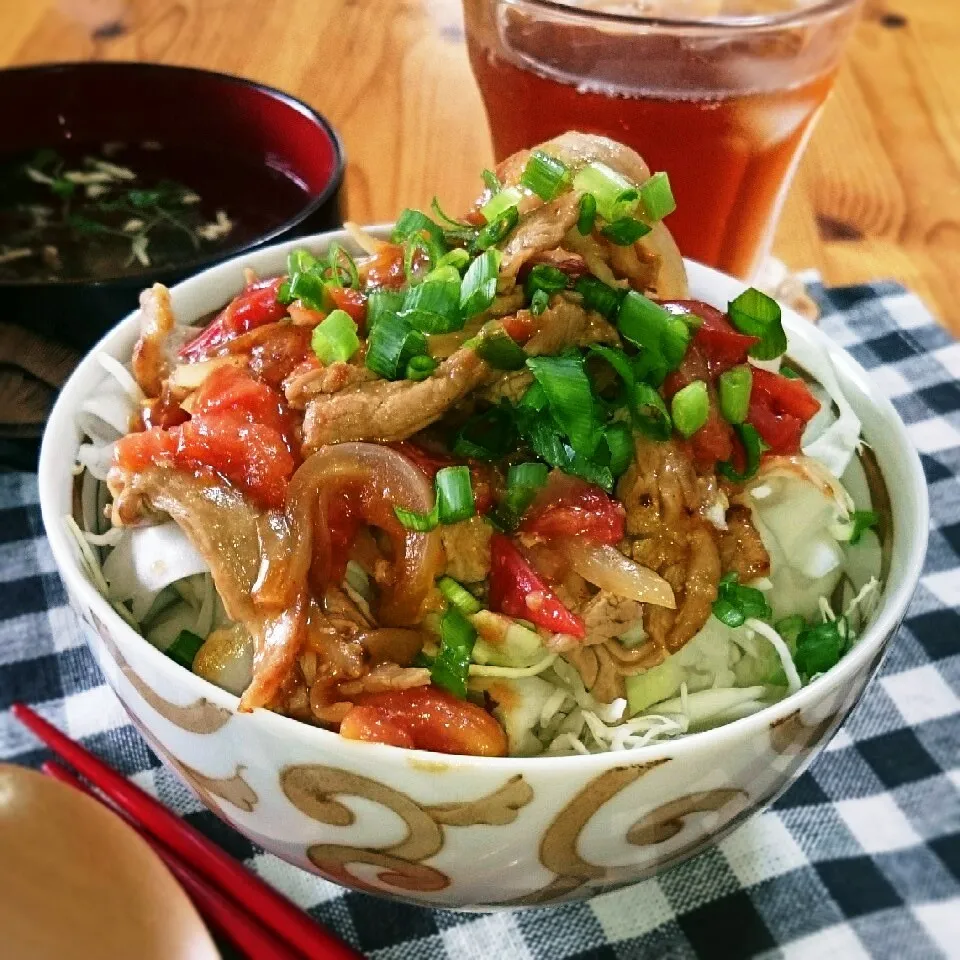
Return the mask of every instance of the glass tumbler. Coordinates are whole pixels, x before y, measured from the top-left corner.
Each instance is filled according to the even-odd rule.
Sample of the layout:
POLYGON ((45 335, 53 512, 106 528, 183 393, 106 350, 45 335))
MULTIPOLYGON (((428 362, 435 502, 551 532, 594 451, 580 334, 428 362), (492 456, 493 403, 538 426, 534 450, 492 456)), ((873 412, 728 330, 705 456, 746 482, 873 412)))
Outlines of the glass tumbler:
POLYGON ((843 46, 855 22, 862 0, 653 0, 615 3, 610 0, 463 0, 470 60, 486 109, 497 160, 571 129, 603 134, 634 147, 654 170, 668 171, 679 207, 666 221, 684 254, 741 278, 750 279, 768 252, 783 200, 808 136, 833 84, 843 46))

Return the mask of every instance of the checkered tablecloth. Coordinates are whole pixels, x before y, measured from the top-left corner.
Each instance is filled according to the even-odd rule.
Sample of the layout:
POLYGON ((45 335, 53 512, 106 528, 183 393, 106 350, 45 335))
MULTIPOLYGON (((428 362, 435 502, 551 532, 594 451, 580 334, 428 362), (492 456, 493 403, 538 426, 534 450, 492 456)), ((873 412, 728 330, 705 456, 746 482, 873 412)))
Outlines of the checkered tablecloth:
POLYGON ((773 808, 746 823, 719 846, 653 880, 582 903, 550 909, 473 915, 413 908, 342 890, 265 854, 206 812, 142 742, 94 665, 68 607, 41 526, 33 475, 0 473, 0 760, 38 766, 46 754, 10 717, 9 705, 23 699, 185 817, 368 955, 378 958, 464 960, 759 957, 923 960, 960 954, 960 389, 960 347, 935 323, 917 299, 891 283, 828 289, 815 283, 811 288, 823 308, 822 328, 861 362, 898 408, 921 455, 930 491, 933 525, 924 578, 880 675, 829 747, 773 808))

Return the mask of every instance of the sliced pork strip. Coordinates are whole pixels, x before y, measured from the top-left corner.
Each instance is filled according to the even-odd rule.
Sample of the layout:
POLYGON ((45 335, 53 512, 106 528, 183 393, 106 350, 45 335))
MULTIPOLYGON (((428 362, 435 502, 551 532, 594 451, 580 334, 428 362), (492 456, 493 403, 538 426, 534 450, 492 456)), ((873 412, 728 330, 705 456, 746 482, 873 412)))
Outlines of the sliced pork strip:
POLYGON ((196 477, 189 473, 158 467, 120 478, 114 475, 112 486, 115 493, 134 494, 155 509, 171 515, 209 565, 215 586, 230 619, 244 624, 254 638, 253 680, 241 698, 241 711, 271 705, 290 672, 305 637, 307 601, 305 579, 294 589, 292 603, 279 607, 261 608, 251 596, 267 559, 261 544, 270 543, 270 553, 292 552, 290 528, 253 506, 242 494, 220 481, 196 477))
POLYGON ((446 410, 484 382, 492 370, 471 348, 463 348, 445 360, 430 377, 422 381, 378 381, 360 384, 331 395, 317 397, 307 403, 304 425, 304 456, 325 445, 354 440, 366 440, 387 443, 405 439, 439 419, 446 410))
POLYGON ((141 324, 141 335, 134 348, 131 367, 135 378, 147 398, 159 397, 164 379, 170 374, 174 348, 169 344, 175 329, 175 321, 172 310, 169 290, 161 284, 157 283, 140 294, 141 324))

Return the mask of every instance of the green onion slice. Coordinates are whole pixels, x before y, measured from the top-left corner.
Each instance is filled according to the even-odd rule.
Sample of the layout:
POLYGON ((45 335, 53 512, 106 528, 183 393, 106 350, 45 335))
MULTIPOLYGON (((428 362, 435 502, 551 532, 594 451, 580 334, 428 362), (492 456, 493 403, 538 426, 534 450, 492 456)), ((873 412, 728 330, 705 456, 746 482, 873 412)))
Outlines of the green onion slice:
POLYGON ((772 611, 763 593, 755 588, 740 585, 738 574, 731 572, 722 577, 718 585, 718 594, 713 606, 713 614, 726 625, 733 628, 740 627, 749 617, 761 620, 769 620, 772 615, 772 611))
POLYGON ((627 246, 631 245, 651 231, 651 227, 642 221, 631 217, 622 217, 602 227, 601 234, 615 244, 621 246, 627 246))
POLYGON ((637 383, 636 390, 634 417, 634 421, 641 432, 652 439, 663 441, 670 439, 673 424, 664 400, 658 391, 647 383, 637 383))
POLYGON ((480 602, 456 580, 448 576, 443 576, 438 580, 437 585, 444 598, 457 609, 466 616, 477 613, 482 607, 480 602))
POLYGON ((353 258, 346 249, 336 242, 332 242, 328 250, 327 261, 327 268, 325 272, 328 282, 337 287, 348 287, 359 290, 359 276, 357 267, 353 258))
POLYGON ((291 301, 300 300, 306 307, 316 310, 323 310, 326 302, 326 287, 321 277, 316 272, 306 271, 292 275, 290 279, 289 294, 291 301))
POLYGON ((577 229, 580 234, 585 236, 593 232, 597 214, 597 203, 593 194, 586 193, 581 196, 579 204, 579 211, 577 223, 577 229))
POLYGON ((299 273, 306 272, 315 267, 318 263, 317 259, 312 253, 302 248, 293 250, 288 256, 287 265, 287 272, 291 277, 299 273))
POLYGON ((591 275, 585 275, 578 279, 573 289, 583 297, 585 307, 589 310, 593 310, 599 313, 606 319, 611 319, 616 313, 625 294, 624 291, 608 285, 591 275))
POLYGON ((641 362, 636 368, 640 376, 659 385, 668 372, 678 367, 683 358, 692 335, 688 325, 678 316, 673 315, 662 307, 632 289, 623 297, 617 317, 617 325, 622 335, 641 350, 641 362))
POLYGON ((519 215, 516 206, 509 206, 499 216, 481 229, 474 240, 471 247, 472 252, 480 252, 498 244, 503 241, 519 222, 519 215))
POLYGON ((606 463, 614 477, 618 477, 630 466, 634 457, 634 447, 632 431, 626 423, 619 421, 615 421, 606 428, 603 437, 603 443, 606 449, 606 463))
POLYGON ((721 413, 728 422, 735 424, 739 424, 745 421, 749 411, 749 405, 752 387, 752 372, 749 364, 742 364, 722 373, 718 380, 719 404, 721 413))
POLYGON ((441 468, 437 473, 435 481, 439 522, 443 524, 452 524, 473 516, 476 512, 470 471, 468 466, 453 466, 441 468))
POLYGON ((507 476, 507 488, 491 517, 503 530, 514 530, 518 526, 522 517, 540 489, 546 482, 549 471, 545 464, 536 462, 527 462, 513 465, 509 468, 507 476))
POLYGON ((475 349, 478 355, 495 369, 506 370, 518 370, 524 366, 528 355, 506 332, 501 326, 497 325, 483 333, 479 338, 475 349))
POLYGON ((164 651, 168 657, 187 669, 191 670, 196 656, 204 642, 203 638, 188 630, 181 630, 170 646, 164 651))
POLYGON ((532 295, 530 303, 530 311, 535 316, 540 316, 549 306, 549 295, 544 289, 537 289, 532 295))
POLYGON ((583 194, 590 194, 594 197, 597 213, 609 222, 625 217, 632 216, 639 204, 639 194, 632 182, 600 161, 588 164, 578 171, 573 180, 573 188, 583 194))
POLYGON ((569 282, 567 275, 557 267, 549 264, 536 264, 529 272, 525 285, 525 294, 531 299, 537 290, 543 290, 547 295, 564 290, 569 282))
POLYGON ((491 194, 496 194, 502 189, 502 185, 499 179, 495 173, 488 169, 484 169, 481 174, 482 179, 488 190, 490 190, 491 194))
POLYGON ((848 542, 852 545, 857 544, 861 539, 864 532, 869 529, 874 528, 880 523, 880 515, 874 511, 864 510, 854 510, 850 516, 851 528, 851 534, 848 542))
POLYGON ((496 406, 472 417, 461 427, 456 436, 452 449, 455 456, 490 461, 500 460, 516 447, 517 435, 513 417, 506 406, 496 406))
POLYGON ((640 188, 640 202, 645 216, 652 221, 659 221, 676 209, 676 202, 674 197, 667 172, 656 172, 640 188))
POLYGON ((573 451, 589 458, 596 447, 601 435, 595 401, 590 382, 584 367, 583 357, 573 354, 527 358, 526 364, 544 391, 553 417, 558 425, 567 434, 573 451))
POLYGON ((450 605, 440 619, 440 648, 431 668, 431 679, 434 684, 461 699, 466 698, 469 670, 473 649, 477 636, 477 631, 466 617, 456 606, 450 605))
POLYGON ((467 250, 459 247, 449 251, 441 257, 437 264, 437 268, 441 268, 445 266, 453 266, 458 272, 462 272, 471 262, 471 257, 467 250))
POLYGON ((348 361, 360 347, 360 341, 357 335, 357 324, 344 310, 336 309, 329 314, 314 328, 311 339, 311 346, 318 359, 325 364, 348 361))
POLYGON ((730 481, 737 483, 743 483, 755 475, 759 466, 760 457, 765 447, 756 429, 753 425, 747 423, 733 426, 743 445, 746 456, 746 466, 742 473, 737 470, 731 462, 719 462, 716 469, 730 481))
POLYGON ((437 360, 430 356, 425 354, 421 354, 411 358, 407 364, 405 374, 406 379, 414 381, 421 381, 427 379, 438 366, 437 360))
POLYGON ((428 334, 449 333, 462 329, 466 320, 460 308, 461 290, 461 280, 454 266, 445 266, 429 273, 419 285, 408 289, 400 315, 416 329, 428 334))
POLYGON ((502 254, 497 249, 487 249, 471 263, 463 279, 460 291, 460 307, 465 319, 469 319, 489 309, 496 297, 498 272, 502 254))
POLYGON ((709 415, 710 404, 708 391, 706 383, 700 380, 695 380, 677 392, 673 397, 671 403, 671 410, 674 426, 684 437, 688 439, 706 423, 709 415))
POLYGON ((488 225, 495 221, 511 209, 515 211, 518 204, 524 197, 524 191, 517 187, 510 187, 501 190, 492 196, 480 210, 488 225))
POLYGON ((370 291, 367 297, 367 308, 366 319, 367 329, 372 331, 380 320, 385 317, 397 315, 403 306, 405 295, 402 291, 383 288, 370 291))
POLYGON ((782 325, 781 309, 778 303, 773 299, 755 288, 749 288, 728 304, 728 316, 734 327, 742 333, 760 338, 760 342, 750 348, 749 355, 760 360, 770 360, 782 355, 786 351, 788 344, 782 325))
POLYGON ((521 184, 529 189, 544 201, 551 201, 570 184, 570 173, 566 165, 560 160, 540 150, 534 150, 528 160, 520 179, 521 184))
POLYGON ((394 313, 383 313, 372 327, 367 340, 366 366, 375 373, 387 379, 395 380, 405 374, 407 362, 415 356, 427 353, 427 338, 420 330, 414 330, 407 320, 394 313))
POLYGON ((837 664, 848 647, 849 635, 849 627, 844 617, 807 627, 800 632, 797 638, 794 660, 800 674, 807 679, 815 675, 826 671, 837 664))

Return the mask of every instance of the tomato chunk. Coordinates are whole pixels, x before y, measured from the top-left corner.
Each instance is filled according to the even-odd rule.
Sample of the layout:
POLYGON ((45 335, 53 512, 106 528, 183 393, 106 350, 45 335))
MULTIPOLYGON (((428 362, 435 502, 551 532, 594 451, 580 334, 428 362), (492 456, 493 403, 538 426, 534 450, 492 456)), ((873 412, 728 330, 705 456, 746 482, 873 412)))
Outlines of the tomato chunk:
POLYGON ((288 309, 276 298, 284 277, 254 282, 228 304, 202 332, 179 351, 181 359, 192 361, 202 359, 233 338, 265 324, 278 321, 286 315, 288 309))
POLYGON ((177 466, 189 469, 210 468, 266 506, 274 508, 283 506, 287 484, 295 464, 283 435, 269 426, 248 422, 236 413, 197 416, 176 429, 178 436, 174 461, 177 466))
POLYGON ((366 297, 362 292, 349 288, 331 286, 327 288, 327 294, 333 302, 336 308, 343 310, 356 322, 361 333, 365 327, 366 313, 366 297))
POLYGON ((526 513, 520 525, 522 531, 546 538, 569 537, 581 537, 593 543, 616 544, 624 538, 626 515, 623 505, 612 499, 599 487, 555 470, 526 513))
POLYGON ((701 319, 702 323, 695 334, 692 341, 699 349, 706 359, 710 375, 714 377, 738 364, 745 362, 749 348, 759 342, 759 338, 743 334, 737 331, 722 312, 713 306, 698 300, 663 301, 662 305, 672 313, 683 311, 692 313, 701 319))
POLYGON ((121 438, 116 447, 115 462, 124 470, 138 471, 157 464, 191 470, 211 469, 267 507, 280 507, 284 501, 287 483, 297 464, 297 455, 289 416, 277 392, 231 366, 224 366, 213 372, 197 391, 190 420, 165 430, 157 427, 121 438))
POLYGON ((491 570, 489 578, 489 602, 492 609, 514 617, 525 619, 554 632, 583 638, 586 632, 583 620, 566 608, 549 585, 532 567, 509 538, 501 534, 494 534, 491 539, 491 570))
POLYGON ((480 756, 505 756, 507 747, 505 733, 493 716, 482 708, 468 701, 458 699, 435 687, 423 686, 399 691, 362 695, 340 724, 340 734, 346 738, 376 742, 412 749, 421 749, 444 753, 480 756))
POLYGON ((807 423, 820 409, 820 404, 801 380, 788 378, 759 368, 753 368, 753 384, 747 421, 755 427, 761 438, 773 453, 783 455, 797 454, 800 450, 802 434, 807 423))

